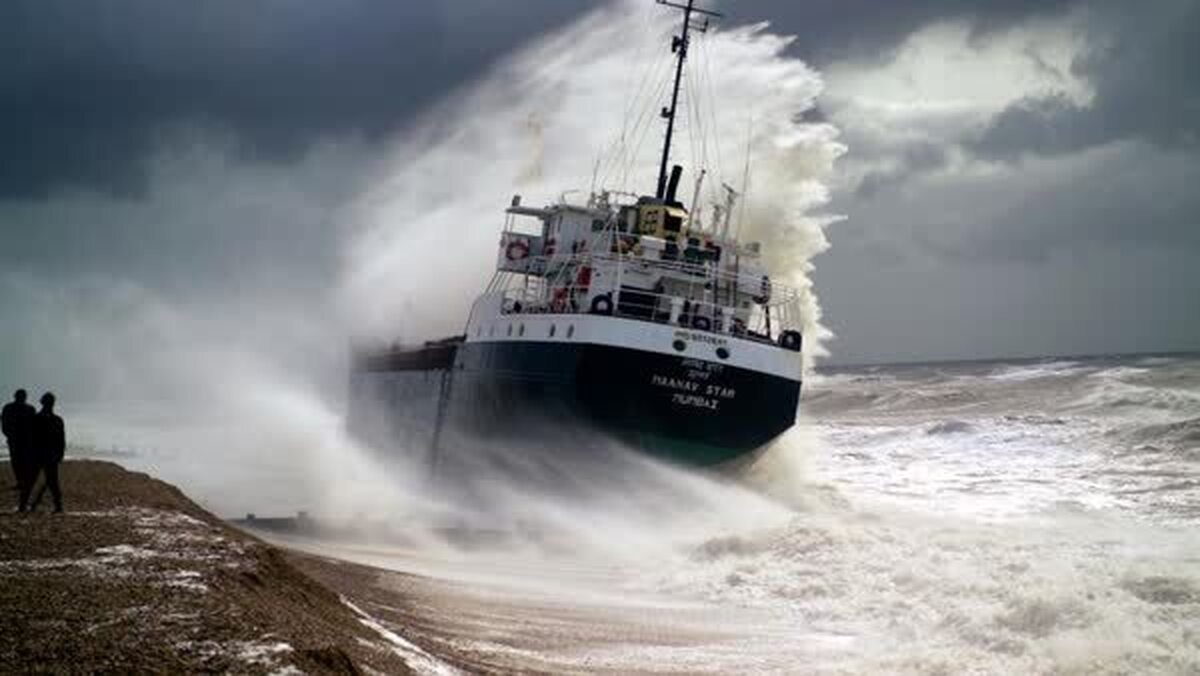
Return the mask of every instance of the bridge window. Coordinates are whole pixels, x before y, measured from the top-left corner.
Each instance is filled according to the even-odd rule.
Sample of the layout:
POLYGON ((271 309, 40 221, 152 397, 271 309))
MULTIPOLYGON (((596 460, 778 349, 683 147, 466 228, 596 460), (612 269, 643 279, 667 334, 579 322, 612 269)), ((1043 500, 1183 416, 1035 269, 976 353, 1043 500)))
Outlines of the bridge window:
POLYGON ((519 327, 518 332, 518 336, 522 338, 525 334, 525 325, 521 324, 519 327))
POLYGON ((552 339, 555 336, 556 332, 556 325, 552 324, 551 323, 548 334, 552 339))
POLYGON ((679 216, 667 214, 664 220, 663 228, 666 233, 679 233, 682 228, 683 219, 679 216))
POLYGON ((513 325, 509 324, 507 328, 507 336, 510 337, 513 335, 513 325))
POLYGON ((574 325, 570 325, 567 330, 567 334, 566 334, 568 339, 572 338, 575 330, 574 325))

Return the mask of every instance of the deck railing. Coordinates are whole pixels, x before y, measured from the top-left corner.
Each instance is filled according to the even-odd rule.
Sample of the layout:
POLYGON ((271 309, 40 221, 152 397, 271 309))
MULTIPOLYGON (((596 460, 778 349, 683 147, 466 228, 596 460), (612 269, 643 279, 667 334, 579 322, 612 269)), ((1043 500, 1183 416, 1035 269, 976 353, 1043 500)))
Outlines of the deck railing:
POLYGON ((764 282, 762 277, 721 271, 708 262, 650 260, 636 256, 613 254, 584 254, 535 257, 528 259, 529 274, 499 274, 488 291, 500 296, 501 313, 508 314, 603 314, 658 323, 669 323, 694 330, 722 333, 768 342, 776 342, 785 331, 799 331, 801 327, 800 294, 796 289, 771 282, 764 282), (627 283, 641 274, 667 275, 674 288, 670 291, 633 288, 627 283), (614 273, 601 291, 609 299, 594 306, 586 299, 595 294, 597 281, 582 270, 594 271, 598 267, 614 273), (748 312, 742 305, 750 300, 748 312))

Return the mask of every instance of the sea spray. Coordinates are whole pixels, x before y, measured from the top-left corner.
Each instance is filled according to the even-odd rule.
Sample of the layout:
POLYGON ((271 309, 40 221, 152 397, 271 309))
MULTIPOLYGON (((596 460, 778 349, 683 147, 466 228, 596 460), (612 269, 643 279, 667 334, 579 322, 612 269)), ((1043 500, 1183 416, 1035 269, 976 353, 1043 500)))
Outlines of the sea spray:
MULTIPOLYGON (((399 136, 380 176, 347 213, 355 234, 347 254, 343 295, 347 326, 361 339, 404 344, 460 333, 472 303, 492 274, 503 211, 514 191, 529 205, 565 198, 583 202, 589 192, 604 189, 652 191, 663 130, 658 115, 672 69, 667 46, 677 18, 645 2, 620 2, 602 7, 496 65, 479 81, 440 104, 399 136)), ((822 353, 825 332, 809 277, 812 258, 828 246, 822 229, 834 219, 813 213, 829 200, 822 182, 842 148, 831 125, 802 121, 823 86, 817 74, 785 53, 791 39, 771 34, 765 24, 713 30, 694 43, 674 160, 694 171, 702 166, 710 172, 697 217, 708 221, 723 182, 746 194, 730 220, 744 240, 761 240, 768 263, 802 291, 807 361, 822 353)), ((469 474, 490 479, 464 492, 496 504, 538 503, 536 519, 592 520, 621 506, 579 496, 622 495, 625 505, 638 502, 631 495, 671 495, 632 459, 614 453, 604 466, 577 467, 562 448, 504 449, 487 442, 462 453, 476 465, 469 474), (532 496, 527 482, 509 483, 514 465, 526 474, 562 477, 575 493, 571 501, 548 495, 532 496)), ((779 475, 796 472, 809 441, 795 434, 757 469, 774 494, 794 496, 800 492, 779 475)), ((633 510, 627 523, 673 511, 667 499, 649 509, 633 510)), ((692 480, 680 471, 664 469, 678 483, 692 480)), ((695 495, 681 504, 699 505, 695 495)))
MULTIPOLYGON (((344 295, 347 323, 357 335, 392 341, 411 342, 460 332, 472 302, 492 274, 503 211, 515 191, 529 204, 551 202, 572 189, 576 200, 585 200, 590 190, 609 189, 652 192, 663 130, 658 115, 671 63, 663 58, 677 19, 654 4, 630 1, 609 4, 531 45, 496 66, 478 82, 440 104, 397 138, 390 162, 348 214, 357 232, 347 253, 344 295)), ((765 25, 712 30, 694 43, 685 98, 692 107, 683 112, 673 160, 690 169, 685 185, 700 167, 710 170, 705 197, 715 198, 721 181, 748 193, 731 220, 745 240, 760 239, 768 262, 802 292, 807 359, 820 354, 828 333, 820 324, 820 309, 809 279, 813 257, 829 246, 822 230, 833 218, 815 214, 829 199, 821 180, 828 176, 834 159, 844 151, 832 126, 801 120, 822 89, 820 77, 785 51, 791 39, 769 33, 765 25), (749 181, 744 181, 743 162, 749 152, 749 181)), ((711 218, 708 200, 702 200, 701 218, 711 218)))
MULTIPOLYGON (((533 204, 556 200, 564 189, 610 188, 646 191, 652 189, 661 134, 659 82, 670 74, 666 46, 677 27, 670 15, 651 3, 626 2, 605 6, 497 64, 484 78, 449 97, 396 137, 390 158, 331 226, 346 254, 334 302, 316 293, 288 299, 286 289, 250 289, 219 302, 176 304, 148 292, 120 325, 95 317, 77 323, 78 333, 113 347, 95 355, 99 363, 119 366, 119 390, 145 392, 152 381, 152 398, 169 400, 143 445, 157 449, 149 467, 195 491, 210 507, 229 515, 323 509, 347 517, 393 515, 420 529, 419 515, 431 515, 429 523, 478 517, 480 510, 453 503, 427 483, 428 466, 381 461, 406 449, 365 449, 346 437, 342 424, 346 333, 393 343, 460 333, 470 306, 491 275, 503 209, 514 191, 533 204)), ((745 238, 761 239, 770 263, 806 291, 807 356, 818 353, 819 307, 807 281, 810 259, 826 246, 822 230, 829 218, 809 215, 827 200, 820 182, 841 149, 830 126, 799 121, 821 90, 820 78, 785 52, 789 40, 754 26, 715 30, 696 42, 686 100, 706 101, 684 116, 674 160, 688 167, 708 166, 705 202, 718 198, 722 181, 748 194, 732 220, 745 238)), ((482 490, 507 517, 561 532, 574 532, 598 548, 611 544, 604 532, 649 544, 666 532, 699 537, 780 516, 779 508, 738 487, 617 453, 623 459, 593 479, 588 499, 565 500, 497 480, 482 490)), ((498 449, 484 449, 480 463, 498 463, 498 449)), ((585 477, 569 464, 554 471, 585 477)))

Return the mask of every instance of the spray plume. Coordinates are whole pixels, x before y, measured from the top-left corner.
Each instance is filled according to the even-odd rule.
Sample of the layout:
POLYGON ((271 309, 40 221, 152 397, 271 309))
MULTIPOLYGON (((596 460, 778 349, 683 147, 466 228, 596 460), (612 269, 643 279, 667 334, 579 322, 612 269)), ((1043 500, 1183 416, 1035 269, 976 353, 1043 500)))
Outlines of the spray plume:
MULTIPOLYGON (((662 129, 658 116, 670 74, 669 42, 678 18, 650 3, 630 0, 607 5, 506 60, 479 82, 434 108, 399 139, 391 159, 375 184, 350 210, 357 234, 348 252, 344 297, 351 326, 357 334, 408 342, 460 332, 471 302, 491 275, 502 210, 515 188, 530 203, 554 201, 564 189, 603 188, 653 193, 662 129)), ((822 230, 832 219, 809 214, 829 201, 822 181, 843 149, 832 126, 799 121, 821 90, 821 79, 801 62, 784 54, 790 39, 768 33, 766 24, 711 32, 694 43, 674 160, 739 186, 743 159, 749 151, 753 169, 744 213, 743 239, 760 239, 769 262, 802 291, 808 358, 822 354, 821 341, 830 335, 820 324, 820 309, 809 279, 812 258, 829 246, 822 230), (755 120, 747 140, 747 120, 755 120)), ((710 196, 720 180, 708 183, 710 196)))
MULTIPOLYGON (((486 77, 443 102, 398 137, 372 188, 344 209, 344 273, 333 300, 244 293, 241 298, 181 306, 153 297, 138 304, 133 319, 117 326, 97 317, 74 333, 105 338, 112 348, 96 352, 97 362, 123 365, 121 391, 132 391, 151 381, 176 397, 175 409, 154 420, 144 444, 161 450, 140 464, 187 488, 223 514, 304 509, 341 514, 462 514, 460 507, 427 490, 421 468, 381 465, 345 436, 338 404, 329 387, 341 367, 342 325, 358 336, 410 341, 460 332, 471 302, 491 276, 502 210, 515 186, 529 203, 554 201, 562 188, 592 186, 649 192, 653 186, 661 128, 657 115, 668 67, 673 18, 648 2, 620 2, 602 8, 501 62, 486 77), (324 321, 333 307, 343 322, 324 321)), ((736 186, 747 150, 752 158, 752 178, 744 212, 743 237, 761 239, 771 263, 804 291, 810 359, 821 336, 818 304, 807 281, 811 258, 828 246, 821 230, 830 219, 806 215, 828 199, 820 181, 842 150, 831 127, 798 122, 821 89, 820 79, 801 63, 783 55, 789 41, 758 26, 711 32, 694 52, 689 101, 706 92, 712 109, 689 109, 674 159, 685 166, 710 166, 710 173, 736 186), (747 139, 747 120, 756 120, 747 139)), ((747 490, 656 465, 618 450, 608 476, 596 480, 588 496, 566 501, 498 481, 487 488, 490 500, 509 504, 514 521, 534 516, 544 525, 577 535, 580 543, 610 548, 612 536, 646 547, 664 544, 664 531, 684 537, 703 529, 738 528, 784 518, 786 511, 747 490)), ((97 429, 97 442, 113 438, 97 429)))
MULTIPOLYGON (((503 208, 515 190, 530 204, 553 202, 567 189, 580 189, 574 201, 599 188, 652 193, 663 129, 658 115, 671 74, 670 36, 678 29, 676 16, 649 2, 631 1, 608 4, 507 59, 480 80, 437 106, 400 136, 377 181, 348 211, 354 232, 347 254, 343 302, 350 328, 358 336, 405 344, 461 332, 471 303, 492 274, 503 208)), ((752 167, 738 228, 744 241, 761 240, 769 265, 801 291, 806 334, 806 364, 819 354, 829 333, 820 325, 820 308, 809 278, 812 258, 829 246, 822 230, 833 219, 810 214, 829 200, 822 182, 843 149, 832 126, 801 121, 823 87, 818 75, 785 53, 790 39, 770 34, 765 24, 711 32, 693 43, 674 161, 712 175, 700 217, 720 198, 720 183, 740 184, 745 161, 752 167)), ((475 465, 461 474, 487 478, 469 492, 516 523, 535 521, 539 528, 569 533, 576 545, 610 549, 614 538, 645 548, 678 538, 776 521, 785 511, 746 490, 659 466, 616 449, 589 449, 587 453, 559 453, 550 441, 545 448, 504 449, 478 443, 459 455, 475 465), (570 484, 569 497, 505 477, 515 459, 522 459, 520 475, 541 477, 546 485, 570 484), (583 467, 563 467, 581 455, 605 459, 583 467), (652 527, 646 526, 646 514, 656 514, 652 527)), ((798 474, 799 441, 792 439, 759 468, 759 474, 798 474)), ((795 493, 777 477, 750 479, 777 499, 795 493)))

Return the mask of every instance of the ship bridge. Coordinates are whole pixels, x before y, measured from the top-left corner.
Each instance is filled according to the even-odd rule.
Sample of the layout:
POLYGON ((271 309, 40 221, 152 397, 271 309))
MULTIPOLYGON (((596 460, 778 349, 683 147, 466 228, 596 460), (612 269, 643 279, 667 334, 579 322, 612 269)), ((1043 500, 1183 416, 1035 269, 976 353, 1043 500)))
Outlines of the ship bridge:
POLYGON ((541 210, 537 215, 549 224, 542 236, 524 234, 510 227, 501 238, 498 271, 477 309, 486 306, 499 315, 563 315, 580 314, 610 316, 673 326, 773 345, 800 351, 802 318, 799 291, 771 280, 762 267, 757 243, 744 246, 683 228, 679 240, 660 237, 674 213, 659 205, 657 227, 633 227, 627 207, 612 208, 606 220, 601 210, 563 206, 541 210))

